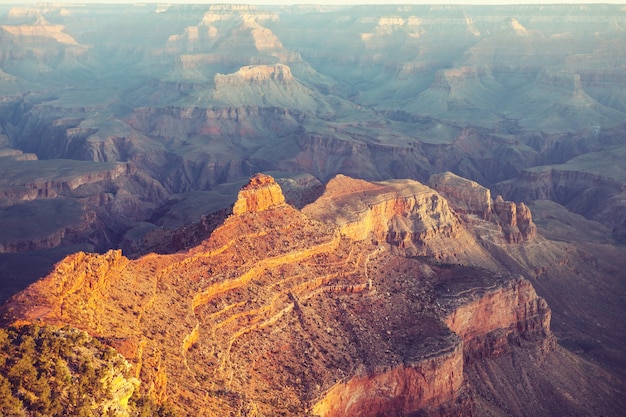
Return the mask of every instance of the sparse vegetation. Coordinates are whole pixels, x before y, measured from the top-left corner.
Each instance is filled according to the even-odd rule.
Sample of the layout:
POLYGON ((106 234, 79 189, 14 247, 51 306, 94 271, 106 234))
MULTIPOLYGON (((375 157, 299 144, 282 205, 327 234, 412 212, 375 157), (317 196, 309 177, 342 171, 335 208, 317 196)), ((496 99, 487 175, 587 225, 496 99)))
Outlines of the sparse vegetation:
POLYGON ((104 345, 84 332, 67 327, 62 328, 34 324, 0 330, 0 415, 8 417, 97 416, 175 416, 174 411, 165 406, 155 404, 152 400, 139 394, 139 382, 129 374, 130 365, 113 349, 104 345))

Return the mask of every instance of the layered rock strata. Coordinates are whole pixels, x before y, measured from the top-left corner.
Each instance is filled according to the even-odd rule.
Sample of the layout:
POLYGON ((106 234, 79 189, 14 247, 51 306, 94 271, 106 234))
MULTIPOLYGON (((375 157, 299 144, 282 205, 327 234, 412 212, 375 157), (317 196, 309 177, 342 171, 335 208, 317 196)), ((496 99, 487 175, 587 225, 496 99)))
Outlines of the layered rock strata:
POLYGON ((240 190, 237 200, 234 205, 233 210, 233 214, 238 215, 248 212, 258 212, 267 210, 274 206, 280 205, 285 203, 285 199, 280 186, 276 183, 272 177, 262 174, 258 174, 251 179, 247 185, 240 190))
POLYGON ((75 254, 60 262, 51 274, 12 299, 2 310, 5 321, 38 321, 76 326, 112 344, 132 362, 135 374, 142 382, 142 389, 157 401, 173 403, 186 416, 201 410, 207 415, 221 415, 225 412, 254 415, 376 416, 399 416, 415 413, 431 416, 450 415, 474 415, 479 412, 467 376, 467 363, 480 358, 498 358, 521 346, 549 355, 554 346, 549 327, 550 310, 525 279, 468 267, 443 265, 398 255, 396 240, 387 239, 383 219, 393 225, 388 212, 403 216, 429 214, 421 223, 431 225, 423 246, 438 244, 453 247, 463 228, 441 195, 416 182, 367 183, 339 177, 316 203, 305 208, 304 213, 318 214, 331 207, 344 216, 334 222, 331 211, 323 223, 286 204, 280 188, 270 176, 257 175, 241 190, 233 213, 200 246, 171 255, 150 254, 131 261, 115 250, 104 255, 75 254), (337 194, 339 184, 348 185, 356 206, 350 206, 346 193, 337 194), (377 210, 368 223, 362 219, 368 210, 377 210), (459 229, 450 234, 445 223, 459 229))
POLYGON ((458 213, 466 213, 478 215, 487 220, 493 209, 493 203, 490 190, 474 181, 463 178, 449 172, 432 175, 429 180, 429 185, 443 195, 454 207, 458 213))
POLYGON ((429 184, 449 200, 457 213, 466 214, 473 214, 497 224, 501 229, 505 239, 509 243, 518 243, 530 241, 536 236, 537 230, 532 220, 532 214, 524 203, 517 204, 511 201, 506 201, 499 195, 492 200, 490 190, 473 181, 458 176, 449 172, 439 174, 435 174, 430 177, 429 184))
POLYGON ((618 239, 623 240, 626 235, 626 216, 624 211, 626 195, 626 172, 621 163, 622 158, 626 155, 626 146, 621 146, 610 151, 594 153, 573 159, 566 164, 534 168, 522 172, 519 178, 497 184, 496 189, 505 196, 518 200, 552 200, 589 219, 597 221, 611 228, 618 239))
MULTIPOLYGON (((348 381, 337 384, 326 393, 323 399, 313 407, 313 414, 325 417, 354 416, 372 417, 381 415, 398 416, 429 407, 437 407, 458 397, 463 387, 463 355, 461 343, 456 342, 446 350, 440 351, 413 364, 402 365, 388 370, 375 371, 370 374, 354 376, 348 381)), ((456 410, 465 413, 472 410, 472 405, 468 403, 456 410)))
POLYGON ((434 190, 416 181, 404 180, 370 183, 340 175, 327 183, 325 193, 315 202, 305 207, 302 212, 321 221, 335 223, 344 235, 355 240, 373 239, 378 242, 390 243, 393 249, 405 254, 419 256, 431 256, 445 262, 459 262, 471 265, 475 259, 488 260, 489 256, 483 250, 459 223, 457 217, 449 207, 447 201, 434 190))
POLYGON ((515 277, 509 279, 488 283, 485 288, 478 285, 467 286, 467 283, 440 283, 438 290, 442 304, 448 311, 444 320, 449 328, 461 337, 469 357, 476 360, 482 356, 498 356, 509 351, 511 342, 519 343, 519 338, 539 343, 544 354, 554 349, 555 340, 550 331, 551 312, 545 300, 537 295, 531 283, 522 277, 515 277))
POLYGON ((4 232, 0 239, 0 253, 22 253, 38 250, 47 250, 76 243, 89 244, 97 250, 109 247, 118 232, 134 222, 148 218, 167 193, 158 182, 138 170, 132 163, 106 163, 92 164, 80 161, 31 160, 27 161, 5 161, 0 169, 3 178, 0 182, 0 224, 4 232), (55 220, 49 221, 52 212, 55 220))

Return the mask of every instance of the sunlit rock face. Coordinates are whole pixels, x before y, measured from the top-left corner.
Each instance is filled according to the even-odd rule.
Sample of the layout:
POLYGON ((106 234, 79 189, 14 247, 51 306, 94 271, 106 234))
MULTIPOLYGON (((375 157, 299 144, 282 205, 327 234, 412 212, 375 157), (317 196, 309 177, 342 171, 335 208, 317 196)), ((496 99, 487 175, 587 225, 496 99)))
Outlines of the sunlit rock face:
MULTIPOLYGON (((373 372, 369 375, 356 376, 347 381, 335 385, 313 409, 314 414, 326 417, 353 416, 376 416, 380 415, 397 416, 429 408, 436 409, 447 403, 453 403, 461 393, 463 386, 463 353, 460 342, 456 340, 447 351, 440 352, 417 363, 404 365, 391 369, 373 372)), ((472 402, 460 403, 453 409, 456 415, 471 415, 474 410, 472 402)))
MULTIPOLYGON (((377 211, 371 222, 351 233, 345 224, 364 221, 362 212, 348 207, 399 207, 392 215, 405 216, 425 210, 431 217, 451 220, 468 237, 474 233, 448 205, 433 203, 433 195, 445 203, 445 199, 421 183, 401 182, 370 183, 339 176, 321 197, 301 211, 287 204, 278 183, 269 175, 256 175, 241 188, 232 213, 198 246, 170 255, 149 254, 132 261, 116 250, 103 255, 79 253, 62 260, 49 275, 10 300, 3 308, 4 321, 68 324, 85 330, 116 347, 131 363, 145 393, 191 414, 200 407, 211 412, 313 414, 324 416, 374 416, 382 412, 393 417, 414 413, 430 416, 476 415, 486 406, 469 381, 478 376, 477 364, 506 361, 512 354, 532 368, 535 362, 557 358, 574 370, 580 369, 556 347, 550 328, 551 311, 526 278, 508 274, 492 260, 494 270, 436 262, 430 257, 407 257, 394 240, 379 239, 390 231, 374 224, 393 224, 385 209, 377 211), (322 221, 310 217, 323 211, 328 216, 322 221), (352 193, 354 206, 341 199, 352 193)), ((460 235, 450 235, 445 228, 433 227, 424 245, 451 245, 460 235)), ((503 241, 503 252, 522 244, 503 241)), ((506 374, 501 382, 514 381, 514 374, 506 374)), ((580 389, 592 389, 584 380, 580 389)), ((532 389, 523 395, 537 395, 532 389)))
POLYGON ((465 235, 456 218, 445 200, 433 190, 415 181, 391 181, 382 183, 371 183, 342 176, 338 176, 329 182, 323 195, 314 203, 304 208, 305 213, 318 219, 336 222, 345 235, 356 240, 362 240, 371 236, 382 242, 390 242, 392 246, 409 253, 439 257, 455 256, 455 251, 472 252, 471 238, 465 235), (448 244, 454 245, 454 237, 460 237, 466 241, 455 246, 442 248, 448 244), (467 247, 461 251, 461 246, 467 247))
MULTIPOLYGON (((550 331, 551 312, 544 299, 538 297, 531 283, 521 277, 508 281, 496 289, 489 291, 462 306, 456 305, 458 300, 453 299, 459 294, 446 293, 446 305, 457 307, 451 309, 445 319, 446 324, 458 335, 463 339, 465 348, 473 358, 492 355, 497 356, 510 350, 509 343, 517 338, 540 342, 543 353, 549 353, 554 347, 555 340, 550 331)), ((482 289, 476 288, 472 291, 479 291, 482 289)), ((469 299, 475 298, 470 295, 469 299)))
POLYGON ((417 412, 430 416, 461 415, 474 415, 481 412, 467 392, 467 388, 464 384, 464 376, 472 367, 472 363, 509 354, 523 340, 529 350, 539 358, 547 356, 554 350, 555 340, 550 330, 550 311, 543 299, 537 296, 529 282, 521 277, 494 281, 487 287, 482 287, 491 279, 482 279, 454 283, 442 278, 437 287, 438 300, 444 308, 444 322, 458 337, 448 339, 448 343, 437 346, 439 350, 429 352, 413 363, 407 363, 388 369, 373 371, 336 384, 312 410, 323 416, 376 416, 382 413, 391 416, 399 416, 417 412))
POLYGON ((285 203, 285 199, 280 187, 272 177, 262 174, 258 174, 250 180, 246 186, 240 190, 237 200, 234 205, 233 210, 233 214, 238 215, 248 212, 264 211, 274 206, 280 205, 285 203))

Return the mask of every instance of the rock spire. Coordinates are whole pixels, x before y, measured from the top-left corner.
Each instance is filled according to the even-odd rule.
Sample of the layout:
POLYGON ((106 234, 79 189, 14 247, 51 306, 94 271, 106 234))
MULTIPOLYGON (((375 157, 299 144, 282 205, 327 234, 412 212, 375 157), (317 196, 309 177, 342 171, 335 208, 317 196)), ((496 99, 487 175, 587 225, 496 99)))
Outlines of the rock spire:
POLYGON ((263 211, 275 206, 285 204, 285 199, 280 187, 271 176, 259 173, 252 177, 248 183, 239 191, 238 196, 233 208, 233 215, 241 215, 247 212, 258 212, 263 211))

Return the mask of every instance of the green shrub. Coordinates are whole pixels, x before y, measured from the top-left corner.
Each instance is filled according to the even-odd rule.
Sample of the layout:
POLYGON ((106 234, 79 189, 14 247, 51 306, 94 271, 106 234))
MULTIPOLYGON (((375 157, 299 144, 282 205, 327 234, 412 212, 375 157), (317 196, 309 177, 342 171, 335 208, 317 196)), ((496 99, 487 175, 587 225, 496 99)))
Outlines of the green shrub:
POLYGON ((156 404, 138 394, 138 382, 131 376, 127 362, 113 349, 104 345, 84 332, 69 328, 58 328, 50 326, 29 325, 18 327, 0 328, 0 415, 9 417, 52 416, 155 416, 168 417, 176 415, 172 409, 156 404), (133 394, 126 408, 111 392, 108 382, 119 376, 124 378, 133 394))

